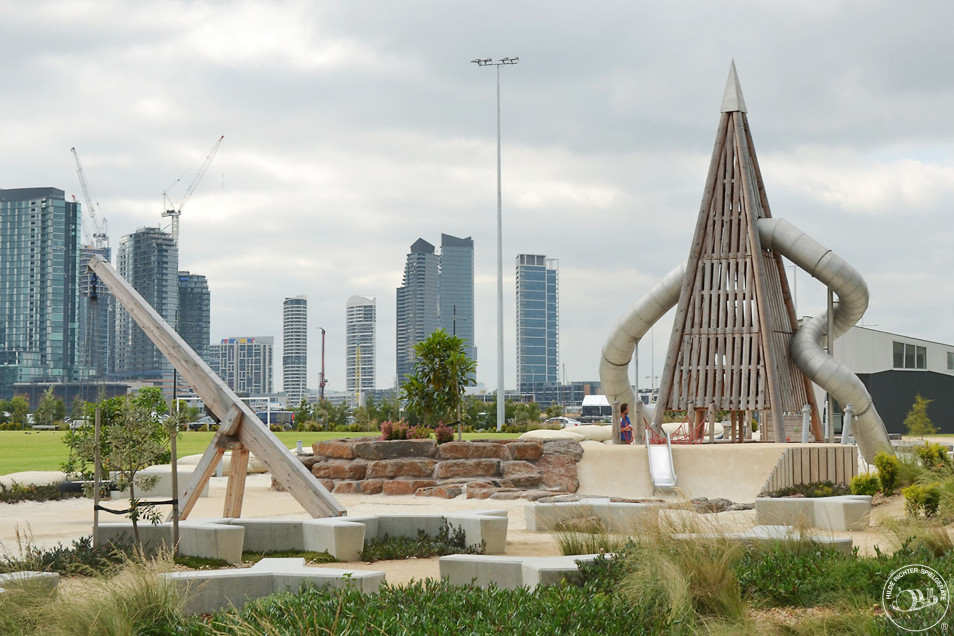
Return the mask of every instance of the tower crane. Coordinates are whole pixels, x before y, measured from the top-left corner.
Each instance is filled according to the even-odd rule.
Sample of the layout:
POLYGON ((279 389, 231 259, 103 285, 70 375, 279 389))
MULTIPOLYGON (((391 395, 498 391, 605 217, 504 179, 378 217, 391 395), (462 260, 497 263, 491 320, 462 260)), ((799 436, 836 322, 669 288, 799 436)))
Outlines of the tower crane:
POLYGON ((99 250, 108 247, 108 239, 107 222, 104 218, 101 224, 96 212, 96 206, 97 204, 92 196, 85 178, 85 173, 75 147, 70 148, 74 156, 77 167, 77 173, 93 229, 91 237, 83 222, 84 232, 88 238, 92 238, 92 245, 99 250))
MULTIPOLYGON (((163 212, 161 216, 166 217, 171 217, 171 232, 176 243, 178 245, 179 233, 179 219, 182 209, 194 193, 199 184, 211 163, 219 147, 224 139, 224 134, 215 143, 198 170, 178 206, 173 205, 172 209, 168 209, 163 212)), ((163 193, 164 199, 166 199, 166 193, 163 193)))

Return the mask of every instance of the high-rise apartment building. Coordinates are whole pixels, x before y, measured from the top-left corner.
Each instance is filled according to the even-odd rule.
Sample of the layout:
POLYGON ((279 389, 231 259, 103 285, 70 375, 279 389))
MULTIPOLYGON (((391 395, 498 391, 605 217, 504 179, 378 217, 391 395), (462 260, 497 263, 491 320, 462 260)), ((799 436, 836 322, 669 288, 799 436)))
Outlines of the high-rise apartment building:
POLYGON ((468 358, 476 362, 477 358, 474 336, 474 250, 472 237, 459 238, 446 234, 442 234, 439 264, 439 314, 440 326, 447 334, 459 336, 465 342, 465 352, 468 358))
POLYGON ((439 286, 439 260, 433 245, 420 237, 411 247, 407 257, 402 286, 396 290, 396 366, 398 387, 403 384, 405 377, 413 373, 415 358, 414 348, 417 343, 425 339, 439 327, 439 308, 438 304, 439 286))
POLYGON ((106 262, 111 262, 111 251, 109 247, 97 247, 90 245, 83 245, 80 250, 79 275, 78 333, 79 345, 78 355, 82 379, 94 378, 105 379, 109 373, 113 373, 113 348, 112 343, 115 300, 111 292, 102 281, 95 279, 95 289, 91 288, 94 278, 88 270, 87 264, 94 255, 101 256, 106 262))
POLYGON ((176 330, 186 343, 201 357, 205 360, 209 360, 210 332, 210 294, 207 280, 204 275, 194 274, 187 271, 178 271, 178 314, 176 322, 176 330))
POLYGON ((534 393, 545 384, 552 384, 558 381, 559 324, 558 263, 557 259, 548 259, 543 255, 519 254, 516 259, 516 318, 517 380, 518 390, 522 393, 534 393))
POLYGON ((58 382, 74 380, 78 375, 77 329, 79 293, 80 204, 65 200, 64 191, 50 187, 36 188, 0 189, 0 397, 12 397, 13 383, 40 380, 58 382))
POLYGON ((286 395, 286 405, 293 408, 300 404, 306 393, 307 381, 307 297, 303 295, 295 297, 285 298, 283 306, 283 389, 286 395))
POLYGON ((354 404, 361 404, 361 395, 366 395, 375 389, 375 360, 376 298, 357 296, 350 297, 346 304, 346 388, 354 404))
MULTIPOLYGON (((117 255, 117 270, 143 297, 167 323, 175 326, 179 304, 178 275, 178 249, 172 235, 157 228, 142 228, 121 239, 117 255)), ((115 378, 120 379, 157 379, 171 372, 173 368, 124 308, 115 311, 114 334, 115 378)))
POLYGON ((222 339, 220 343, 210 345, 210 365, 230 388, 238 394, 254 397, 272 393, 273 347, 274 337, 237 337, 222 339))

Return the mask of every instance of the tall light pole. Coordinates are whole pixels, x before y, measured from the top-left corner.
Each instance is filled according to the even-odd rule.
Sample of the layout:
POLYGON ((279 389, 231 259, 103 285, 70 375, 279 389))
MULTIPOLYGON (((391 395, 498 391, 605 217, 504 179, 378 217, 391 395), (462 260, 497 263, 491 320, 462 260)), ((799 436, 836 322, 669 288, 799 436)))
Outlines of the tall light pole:
POLYGON ((500 94, 500 66, 514 65, 519 62, 519 57, 506 57, 495 61, 490 58, 476 59, 470 61, 482 67, 491 66, 496 67, 497 130, 497 364, 497 430, 501 431, 505 418, 504 361, 503 310, 502 218, 501 157, 500 94))

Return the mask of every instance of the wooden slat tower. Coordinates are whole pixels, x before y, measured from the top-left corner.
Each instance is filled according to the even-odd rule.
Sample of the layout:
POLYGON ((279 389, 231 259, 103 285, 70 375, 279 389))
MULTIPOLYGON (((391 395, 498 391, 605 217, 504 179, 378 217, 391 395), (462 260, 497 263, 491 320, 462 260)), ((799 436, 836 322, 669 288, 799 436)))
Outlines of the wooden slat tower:
POLYGON ((753 412, 762 411, 763 440, 787 441, 782 413, 800 413, 806 403, 811 406, 813 435, 821 442, 821 431, 811 383, 795 365, 789 352, 797 321, 781 255, 761 247, 756 221, 771 215, 747 120, 745 105, 733 61, 730 70, 716 139, 660 386, 655 421, 657 430, 666 411, 687 411, 690 424, 689 441, 701 441, 703 421, 715 411, 730 411, 735 439, 742 441, 743 422, 748 423, 753 412))

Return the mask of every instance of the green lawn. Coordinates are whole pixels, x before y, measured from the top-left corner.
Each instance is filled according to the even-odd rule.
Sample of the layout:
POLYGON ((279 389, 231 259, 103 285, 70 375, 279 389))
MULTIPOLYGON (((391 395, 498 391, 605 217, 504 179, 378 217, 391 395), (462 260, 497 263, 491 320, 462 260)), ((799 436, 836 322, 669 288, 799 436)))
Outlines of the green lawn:
MULTIPOLYGON (((0 475, 24 471, 46 471, 59 470, 62 463, 67 461, 69 450, 63 440, 66 433, 62 431, 0 431, 0 475)), ((302 441, 303 446, 307 449, 316 441, 361 436, 377 436, 379 433, 303 432, 291 431, 276 433, 277 437, 288 447, 294 449, 298 440, 302 441)), ((180 457, 203 453, 208 446, 213 436, 213 432, 183 432, 177 441, 177 452, 180 457)), ((497 433, 464 434, 464 439, 509 439, 519 436, 515 434, 497 433)))

